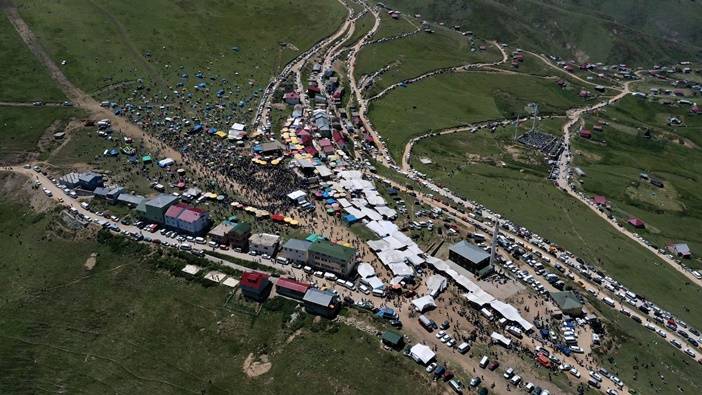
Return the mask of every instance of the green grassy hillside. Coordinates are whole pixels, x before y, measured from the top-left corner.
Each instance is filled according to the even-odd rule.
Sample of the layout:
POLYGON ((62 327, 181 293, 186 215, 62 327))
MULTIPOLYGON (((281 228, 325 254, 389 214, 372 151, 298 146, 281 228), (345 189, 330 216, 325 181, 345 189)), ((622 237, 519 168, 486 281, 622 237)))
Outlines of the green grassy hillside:
POLYGON ((461 0, 389 0, 384 3, 412 14, 419 13, 425 19, 450 25, 459 24, 463 30, 472 30, 482 37, 499 39, 518 46, 585 61, 624 62, 641 65, 692 58, 700 59, 701 54, 702 30, 698 28, 702 20, 702 3, 688 0, 621 0, 615 1, 593 0, 477 0, 469 2, 461 0))

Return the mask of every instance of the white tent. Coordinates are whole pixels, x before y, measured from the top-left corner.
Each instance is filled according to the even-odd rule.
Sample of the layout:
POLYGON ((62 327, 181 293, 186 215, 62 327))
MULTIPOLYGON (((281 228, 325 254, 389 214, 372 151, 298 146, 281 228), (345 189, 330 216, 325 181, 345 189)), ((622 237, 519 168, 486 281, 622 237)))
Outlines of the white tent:
POLYGON ((366 278, 375 276, 375 270, 369 263, 363 262, 357 266, 357 271, 360 277, 364 279, 366 278))
POLYGON ((392 263, 388 265, 389 268, 392 272, 394 276, 401 276, 405 277, 414 275, 414 271, 410 266, 405 263, 401 262, 395 262, 397 263, 392 263))
POLYGON ((363 279, 361 279, 361 282, 365 284, 372 289, 382 289, 384 288, 384 284, 377 276, 373 276, 363 279))
POLYGON ((390 248, 389 243, 388 245, 387 241, 380 239, 382 240, 369 240, 367 243, 370 248, 375 252, 385 250, 390 248))
POLYGON ((445 277, 438 274, 435 274, 427 279, 427 289, 430 296, 435 297, 441 293, 445 289, 447 285, 447 281, 445 277))
POLYGON ((508 348, 512 345, 511 344, 512 340, 508 338, 503 335, 496 332, 492 332, 491 337, 491 338, 494 344, 495 343, 500 344, 508 348))
POLYGON ((158 164, 161 167, 166 167, 171 166, 176 162, 171 158, 166 158, 159 161, 158 164))
POLYGON ((435 358, 435 354, 430 347, 419 343, 413 346, 410 350, 410 356, 416 361, 425 365, 429 363, 435 358))
POLYGON ((433 297, 429 295, 426 295, 411 301, 411 303, 414 307, 417 312, 422 313, 429 309, 437 308, 433 297))
POLYGON ((297 190, 297 191, 292 192, 286 196, 292 200, 298 200, 298 199, 306 196, 305 192, 301 190, 297 190))

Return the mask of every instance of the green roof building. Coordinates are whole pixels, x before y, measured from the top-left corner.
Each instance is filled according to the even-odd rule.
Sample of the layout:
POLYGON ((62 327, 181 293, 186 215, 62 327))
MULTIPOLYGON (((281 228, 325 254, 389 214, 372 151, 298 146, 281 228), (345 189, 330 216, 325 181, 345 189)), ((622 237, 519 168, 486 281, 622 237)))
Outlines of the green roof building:
POLYGON ((582 315, 582 310, 583 306, 577 296, 571 291, 564 291, 562 292, 553 292, 550 294, 556 304, 562 312, 562 313, 570 316, 575 317, 582 315))
POLYGON ((320 270, 335 273, 343 277, 347 277, 354 268, 355 262, 356 250, 339 244, 335 244, 325 240, 321 240, 311 244, 308 251, 308 257, 310 266, 320 270))
POLYGON ((251 235, 251 225, 247 223, 243 222, 239 222, 234 225, 230 230, 229 243, 232 247, 237 248, 244 250, 248 249, 249 239, 251 235))
POLYGON ((399 333, 391 330, 388 330, 382 333, 382 342, 392 348, 399 349, 404 345, 404 340, 403 336, 399 333))

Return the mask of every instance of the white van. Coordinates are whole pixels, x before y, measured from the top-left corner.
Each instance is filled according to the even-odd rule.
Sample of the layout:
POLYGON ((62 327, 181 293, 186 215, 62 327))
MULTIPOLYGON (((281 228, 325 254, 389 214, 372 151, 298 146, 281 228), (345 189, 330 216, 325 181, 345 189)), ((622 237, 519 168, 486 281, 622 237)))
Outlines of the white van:
POLYGON ((379 297, 383 297, 385 296, 385 292, 383 289, 375 288, 377 289, 373 289, 372 292, 373 295, 379 297))
POLYGON ((337 281, 337 276, 334 274, 329 272, 325 272, 324 274, 324 278, 331 281, 337 281))
POLYGON ((321 271, 316 271, 312 274, 315 276, 320 278, 324 277, 324 273, 321 271))
POLYGON ((367 295, 370 294, 370 291, 366 285, 360 284, 359 287, 360 291, 365 294, 367 295))
POLYGON ((468 343, 464 342, 457 347, 457 349, 460 354, 464 354, 470 349, 470 345, 468 343))
POLYGON ((344 287, 346 286, 345 283, 346 282, 342 279, 337 279, 336 282, 336 284, 344 287))
POLYGON ((516 386, 517 385, 521 382, 521 377, 518 375, 514 375, 510 380, 511 383, 516 386))
POLYGON ((485 368, 488 364, 489 360, 487 356, 483 356, 480 361, 479 364, 479 365, 481 368, 485 368))
POLYGON ((304 272, 308 273, 312 273, 313 269, 309 266, 304 266, 303 269, 304 272))
POLYGON ((608 297, 604 297, 603 300, 603 302, 611 307, 614 307, 615 303, 612 299, 608 297))

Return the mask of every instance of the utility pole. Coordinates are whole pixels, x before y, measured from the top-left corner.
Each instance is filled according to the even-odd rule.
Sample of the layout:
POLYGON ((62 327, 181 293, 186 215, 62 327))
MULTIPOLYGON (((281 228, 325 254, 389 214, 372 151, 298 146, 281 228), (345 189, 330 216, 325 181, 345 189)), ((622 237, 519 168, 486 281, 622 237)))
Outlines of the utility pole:
POLYGON ((496 219, 494 228, 492 236, 492 239, 490 255, 490 264, 494 266, 495 262, 496 251, 497 241, 497 237, 499 233, 499 220, 496 219))

